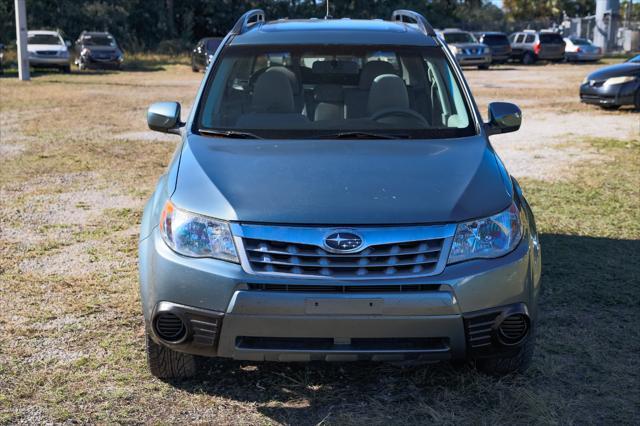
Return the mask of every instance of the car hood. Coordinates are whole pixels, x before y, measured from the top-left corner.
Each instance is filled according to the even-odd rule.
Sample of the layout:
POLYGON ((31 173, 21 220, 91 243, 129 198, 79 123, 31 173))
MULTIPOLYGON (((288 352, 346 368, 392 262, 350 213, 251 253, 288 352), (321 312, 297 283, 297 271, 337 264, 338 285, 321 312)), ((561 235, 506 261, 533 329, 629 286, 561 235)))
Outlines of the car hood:
POLYGON ((57 44, 28 44, 27 47, 27 51, 29 52, 42 51, 67 51, 67 50, 66 46, 61 45, 57 44))
POLYGON ((465 49, 484 48, 488 47, 487 45, 480 43, 449 43, 449 44, 457 47, 458 48, 465 49))
POLYGON ((512 197, 511 181, 498 158, 483 137, 430 141, 408 140, 245 140, 216 138, 188 135, 183 146, 175 191, 171 198, 177 206, 193 212, 232 221, 299 224, 345 225, 445 223, 492 215, 508 207, 512 197))
POLYGON ((619 64, 610 66, 602 68, 590 74, 588 77, 589 80, 605 80, 609 78, 620 76, 635 75, 640 75, 640 63, 634 63, 626 62, 619 64))

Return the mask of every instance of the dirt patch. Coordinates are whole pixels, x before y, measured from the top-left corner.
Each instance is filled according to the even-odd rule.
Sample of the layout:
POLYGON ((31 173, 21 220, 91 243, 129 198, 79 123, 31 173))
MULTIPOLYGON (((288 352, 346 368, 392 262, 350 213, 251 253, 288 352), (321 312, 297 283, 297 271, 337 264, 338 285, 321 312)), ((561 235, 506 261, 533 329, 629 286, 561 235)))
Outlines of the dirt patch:
POLYGON ((113 138, 117 140, 149 141, 154 142, 170 142, 174 143, 179 141, 179 136, 171 134, 166 134, 158 132, 152 131, 135 131, 133 132, 128 132, 115 135, 113 138))
POLYGON ((583 142, 589 138, 600 138, 628 140, 640 137, 640 121, 635 122, 633 113, 615 114, 586 114, 578 113, 558 114, 533 110, 525 110, 522 128, 517 132, 491 137, 492 144, 506 165, 510 173, 519 178, 525 177, 550 181, 564 180, 572 177, 576 165, 591 162, 595 163, 608 161, 609 157, 583 142))
POLYGON ((64 247, 54 254, 23 260, 18 266, 20 272, 47 276, 70 277, 80 277, 90 275, 96 273, 103 273, 107 274, 111 271, 117 268, 131 263, 131 261, 125 258, 121 258, 117 260, 113 258, 106 258, 97 255, 96 246, 94 242, 74 244, 70 246, 64 247))

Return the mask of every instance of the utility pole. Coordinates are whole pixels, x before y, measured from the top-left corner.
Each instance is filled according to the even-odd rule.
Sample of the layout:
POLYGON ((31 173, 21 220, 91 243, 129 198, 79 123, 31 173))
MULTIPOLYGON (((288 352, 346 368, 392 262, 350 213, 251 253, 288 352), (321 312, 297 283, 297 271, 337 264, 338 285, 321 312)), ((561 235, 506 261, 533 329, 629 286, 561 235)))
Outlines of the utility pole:
POLYGON ((26 6, 26 0, 15 0, 16 37, 19 73, 19 80, 26 81, 30 80, 29 63, 27 48, 27 29, 26 6))

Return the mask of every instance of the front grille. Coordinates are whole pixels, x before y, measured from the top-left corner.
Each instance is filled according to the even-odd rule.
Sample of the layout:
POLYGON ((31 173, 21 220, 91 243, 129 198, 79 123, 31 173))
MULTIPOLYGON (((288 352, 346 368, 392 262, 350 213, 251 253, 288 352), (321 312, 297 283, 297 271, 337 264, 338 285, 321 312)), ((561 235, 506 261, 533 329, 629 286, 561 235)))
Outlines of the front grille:
POLYGON ((43 56, 53 56, 57 55, 57 51, 36 51, 37 54, 43 56))
POLYGON ((360 285, 356 284, 342 285, 306 285, 249 283, 248 286, 249 290, 256 291, 287 292, 329 293, 388 293, 411 292, 427 292, 440 290, 440 284, 411 284, 389 285, 360 285))
POLYGON ((444 238, 399 243, 372 245, 357 253, 343 254, 336 254, 314 245, 257 239, 245 238, 244 243, 248 262, 254 272, 342 278, 366 278, 423 275, 433 273, 438 263, 444 242, 444 238))

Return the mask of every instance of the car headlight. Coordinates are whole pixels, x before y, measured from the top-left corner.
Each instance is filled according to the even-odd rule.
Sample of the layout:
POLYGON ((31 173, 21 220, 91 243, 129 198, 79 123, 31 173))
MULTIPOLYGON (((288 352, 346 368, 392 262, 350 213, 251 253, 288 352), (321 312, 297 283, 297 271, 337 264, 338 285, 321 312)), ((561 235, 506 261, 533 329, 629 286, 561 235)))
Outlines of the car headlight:
POLYGON ((618 85, 633 81, 637 78, 633 76, 624 76, 622 77, 616 77, 610 78, 605 81, 603 85, 606 86, 618 85))
POLYGON ((456 230, 448 259, 448 264, 455 263, 476 258, 494 258, 502 256, 514 250, 521 239, 523 234, 523 221, 520 217, 521 213, 513 202, 508 209, 491 217, 480 219, 458 224, 456 230))
POLYGON ((586 76, 582 82, 582 84, 587 84, 589 82, 589 78, 587 75, 587 78, 586 76))
POLYGON ((450 46, 449 47, 453 55, 458 55, 459 51, 459 49, 455 46, 452 45, 450 46))
POLYGON ((162 238, 169 247, 180 254, 192 257, 208 257, 233 262, 239 262, 231 231, 227 222, 188 212, 174 206, 171 201, 167 201, 162 212, 159 227, 162 238))

